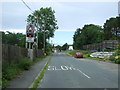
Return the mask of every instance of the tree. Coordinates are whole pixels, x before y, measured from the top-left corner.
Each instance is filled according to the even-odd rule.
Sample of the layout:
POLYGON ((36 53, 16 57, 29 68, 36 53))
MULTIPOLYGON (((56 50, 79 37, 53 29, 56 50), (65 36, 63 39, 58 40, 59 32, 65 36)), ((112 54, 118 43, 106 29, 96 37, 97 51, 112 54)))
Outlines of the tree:
POLYGON ((86 25, 84 26, 82 32, 83 30, 82 34, 84 35, 85 39, 85 44, 84 42, 85 46, 87 44, 97 43, 102 41, 103 40, 102 36, 103 38, 103 29, 101 28, 102 27, 97 25, 91 24, 90 25, 86 25))
POLYGON ((51 7, 48 8, 40 8, 40 10, 37 10, 32 13, 34 14, 30 14, 27 19, 28 24, 32 24, 35 25, 35 26, 38 30, 38 32, 45 32, 47 30, 48 31, 46 37, 46 39, 50 39, 49 38, 54 36, 54 33, 55 29, 58 29, 57 22, 57 21, 54 14, 55 13, 54 9, 53 11, 51 7))
POLYGON ((61 51, 62 47, 59 45, 58 45, 54 47, 61 51))
POLYGON ((62 50, 67 50, 68 48, 68 44, 66 43, 62 46, 62 50))
POLYGON ((82 33, 82 29, 78 28, 75 33, 73 37, 73 48, 76 49, 82 49, 82 47, 84 43, 84 35, 82 33))
POLYGON ((118 17, 112 18, 114 17, 111 18, 107 20, 106 21, 104 24, 104 38, 105 40, 116 39, 120 38, 120 17, 118 17))
POLYGON ((28 16, 27 20, 28 24, 33 24, 38 31, 37 31, 39 34, 39 46, 37 47, 42 48, 44 48, 40 46, 42 45, 43 47, 43 45, 46 41, 46 39, 50 39, 49 38, 54 36, 54 32, 57 28, 58 30, 57 21, 54 14, 56 12, 50 7, 48 8, 40 8, 39 10, 35 10, 33 13, 28 16), (41 38, 42 40, 43 41, 40 40, 41 38))
POLYGON ((101 42, 103 40, 102 36, 103 38, 103 30, 100 26, 92 24, 88 24, 90 25, 84 25, 84 27, 82 29, 78 28, 75 33, 73 37, 73 43, 74 49, 83 49, 83 45, 85 45, 95 43, 101 42))
POLYGON ((25 47, 25 42, 26 38, 25 40, 26 37, 27 36, 21 33, 14 33, 7 31, 6 33, 2 32, 2 43, 7 44, 13 45, 17 45, 21 47, 25 47))

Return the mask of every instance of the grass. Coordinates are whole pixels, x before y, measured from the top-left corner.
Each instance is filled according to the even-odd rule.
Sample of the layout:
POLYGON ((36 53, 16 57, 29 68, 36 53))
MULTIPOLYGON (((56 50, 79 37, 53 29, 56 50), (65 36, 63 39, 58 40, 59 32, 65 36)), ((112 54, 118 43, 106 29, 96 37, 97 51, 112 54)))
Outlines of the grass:
POLYGON ((28 70, 31 66, 33 63, 32 61, 27 58, 22 58, 24 57, 20 58, 20 60, 17 60, 20 62, 15 62, 11 64, 10 64, 5 60, 3 61, 2 68, 2 88, 6 88, 8 86, 8 82, 14 78, 23 71, 26 70, 28 70))
POLYGON ((33 62, 37 62, 42 60, 47 56, 42 56, 38 58, 38 57, 33 58, 33 62))
POLYGON ((44 58, 46 57, 44 56, 43 56, 39 58, 34 58, 33 61, 28 58, 22 57, 21 56, 20 60, 17 60, 20 62, 14 62, 13 64, 9 64, 6 59, 5 61, 4 59, 2 66, 2 88, 6 88, 8 85, 9 81, 16 77, 18 75, 22 72, 26 70, 29 70, 32 65, 37 62, 43 59, 44 58))
POLYGON ((45 70, 46 70, 51 59, 51 56, 45 65, 42 69, 38 76, 34 81, 31 87, 30 86, 30 90, 36 89, 37 88, 39 83, 42 79, 44 75, 45 70))

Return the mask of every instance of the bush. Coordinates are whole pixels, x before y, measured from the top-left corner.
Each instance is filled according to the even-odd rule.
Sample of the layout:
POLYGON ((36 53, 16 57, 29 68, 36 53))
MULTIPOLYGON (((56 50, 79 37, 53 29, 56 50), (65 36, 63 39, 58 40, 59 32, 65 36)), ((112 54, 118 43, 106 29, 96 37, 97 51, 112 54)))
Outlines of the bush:
POLYGON ((19 65, 13 64, 11 65, 4 70, 6 71, 3 71, 3 75, 5 76, 2 76, 8 80, 10 80, 15 77, 17 73, 21 71, 21 69, 17 66, 19 65))
POLYGON ((2 88, 6 88, 8 84, 8 81, 14 78, 15 76, 16 78, 16 75, 20 73, 20 72, 24 70, 28 70, 32 64, 32 61, 30 59, 26 58, 21 58, 18 63, 15 63, 15 62, 12 64, 7 64, 9 63, 5 60, 3 61, 2 68, 2 88))
POLYGON ((8 81, 15 77, 21 70, 18 66, 18 64, 13 64, 9 65, 6 61, 6 64, 4 61, 2 69, 2 88, 6 88, 8 84, 8 81))
POLYGON ((41 57, 37 57, 33 58, 33 62, 36 62, 41 60, 47 56, 39 56, 41 57))
POLYGON ((6 88, 6 87, 8 84, 8 80, 7 80, 4 78, 2 78, 2 88, 6 88))
POLYGON ((118 45, 117 46, 114 54, 110 56, 109 60, 112 61, 113 61, 118 64, 120 64, 120 44, 118 45))
POLYGON ((115 56, 113 55, 111 55, 109 59, 111 61, 115 61, 115 56))
POLYGON ((19 68, 20 68, 24 70, 28 70, 33 63, 31 62, 33 61, 27 58, 23 58, 19 60, 19 68))

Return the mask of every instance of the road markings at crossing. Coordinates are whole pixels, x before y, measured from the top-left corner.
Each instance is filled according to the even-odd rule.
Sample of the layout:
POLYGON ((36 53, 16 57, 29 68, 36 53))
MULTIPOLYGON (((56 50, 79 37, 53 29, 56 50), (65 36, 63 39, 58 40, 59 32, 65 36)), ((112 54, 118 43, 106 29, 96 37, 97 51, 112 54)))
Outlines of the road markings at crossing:
POLYGON ((46 70, 53 71, 58 71, 62 70, 65 71, 70 70, 74 70, 78 71, 88 78, 90 79, 91 77, 86 74, 79 69, 74 68, 72 65, 70 66, 58 66, 60 67, 52 66, 48 66, 48 69, 46 70))
POLYGON ((75 68, 70 66, 62 66, 58 67, 54 66, 48 66, 48 70, 75 70, 75 68))

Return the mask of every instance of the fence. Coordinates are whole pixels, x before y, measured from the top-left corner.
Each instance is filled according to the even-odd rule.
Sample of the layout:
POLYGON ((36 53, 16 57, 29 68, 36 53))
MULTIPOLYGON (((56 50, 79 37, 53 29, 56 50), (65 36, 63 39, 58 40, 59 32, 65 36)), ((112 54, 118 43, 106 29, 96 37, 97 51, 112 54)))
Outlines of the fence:
POLYGON ((114 47, 118 44, 118 40, 106 40, 100 43, 98 43, 86 45, 83 46, 83 49, 88 50, 95 50, 107 48, 116 48, 114 47))
MULTIPOLYGON (((29 57, 29 53, 28 55, 29 51, 29 50, 25 48, 22 48, 18 46, 9 45, 5 44, 2 44, 2 60, 6 60, 10 63, 15 62, 13 61, 17 62, 20 58, 21 57, 29 57)), ((43 55, 43 51, 41 50, 33 50, 32 54, 33 52, 32 56, 35 57, 39 57, 43 55), (36 54, 37 54, 37 55, 36 56, 36 54)))

